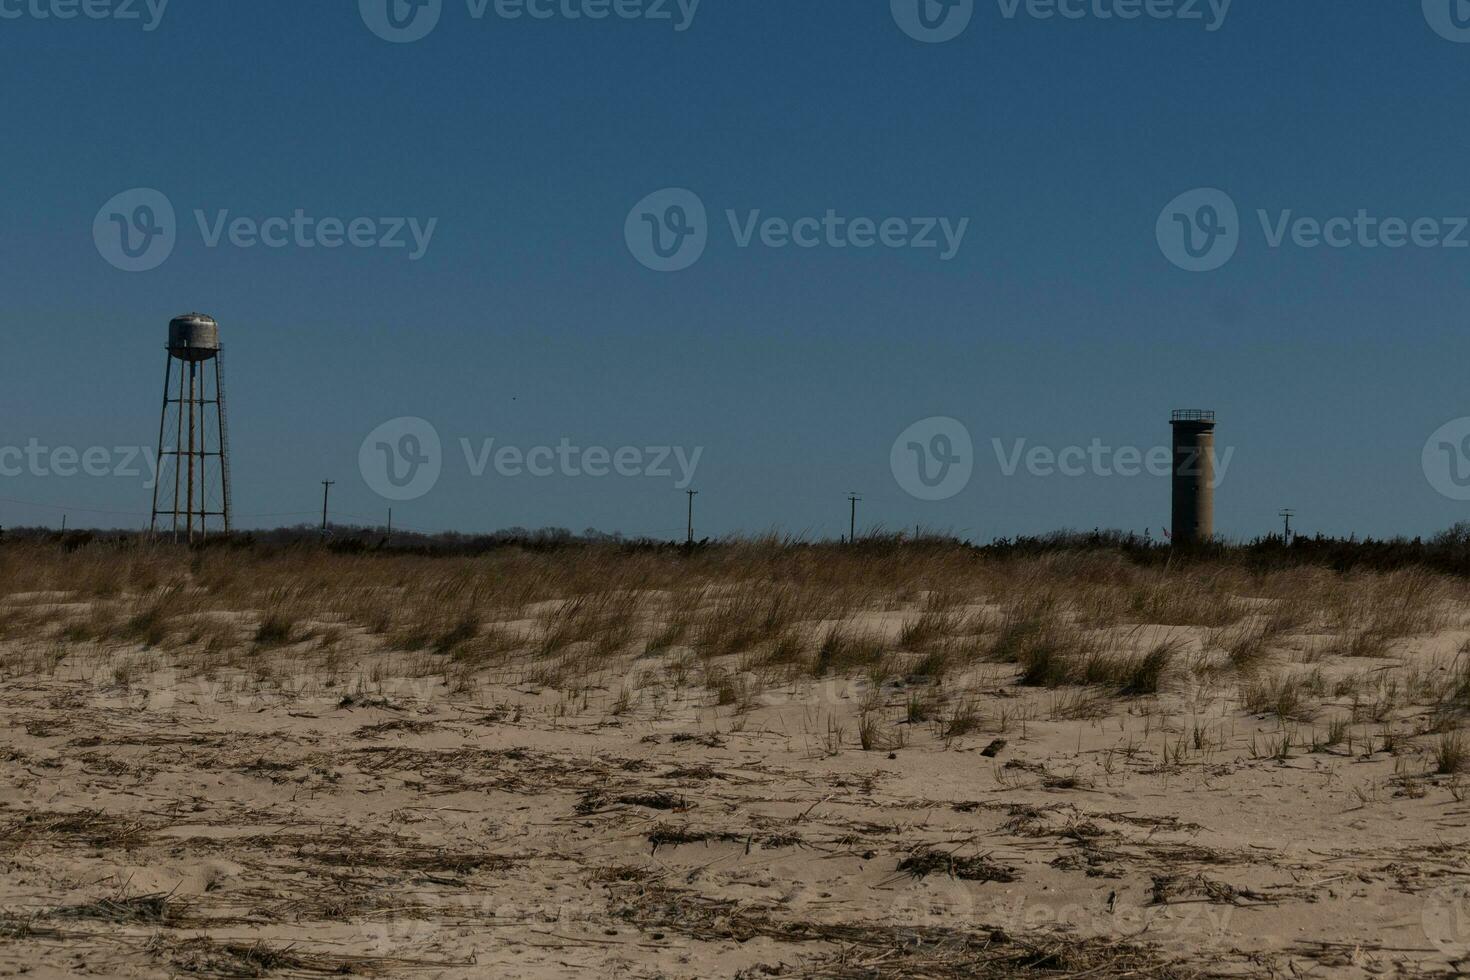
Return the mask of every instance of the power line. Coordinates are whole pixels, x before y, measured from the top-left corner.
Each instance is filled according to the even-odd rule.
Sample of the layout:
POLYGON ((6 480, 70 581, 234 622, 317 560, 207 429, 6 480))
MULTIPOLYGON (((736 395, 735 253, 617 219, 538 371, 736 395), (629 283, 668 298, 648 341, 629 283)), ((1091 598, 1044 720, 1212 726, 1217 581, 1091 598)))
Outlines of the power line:
POLYGON ((120 511, 49 504, 12 498, 0 497, 0 502, 24 506, 34 507, 61 512, 75 512, 113 516, 149 517, 148 512, 120 511))
MULTIPOLYGON (((111 516, 150 517, 150 512, 93 508, 71 505, 59 505, 17 498, 0 497, 0 503, 5 503, 60 512, 73 512, 111 516)), ((305 516, 314 515, 315 511, 297 511, 295 512, 278 512, 243 514, 234 516, 256 519, 261 518, 305 516)))

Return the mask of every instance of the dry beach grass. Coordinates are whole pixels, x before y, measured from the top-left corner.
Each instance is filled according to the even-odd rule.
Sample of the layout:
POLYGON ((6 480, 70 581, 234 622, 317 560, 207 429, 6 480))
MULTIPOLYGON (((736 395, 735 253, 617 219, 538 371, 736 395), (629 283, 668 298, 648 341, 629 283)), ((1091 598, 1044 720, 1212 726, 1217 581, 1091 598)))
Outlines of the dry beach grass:
POLYGON ((0 975, 320 976, 951 977, 1454 976, 1470 964, 1467 716, 1470 712, 1470 590, 1464 580, 1417 568, 1345 573, 1307 566, 1261 570, 1222 560, 1145 565, 1101 549, 995 559, 958 546, 885 543, 847 549, 750 540, 687 552, 598 547, 543 552, 509 547, 470 557, 253 547, 202 550, 33 541, 0 545, 0 780, 0 975))

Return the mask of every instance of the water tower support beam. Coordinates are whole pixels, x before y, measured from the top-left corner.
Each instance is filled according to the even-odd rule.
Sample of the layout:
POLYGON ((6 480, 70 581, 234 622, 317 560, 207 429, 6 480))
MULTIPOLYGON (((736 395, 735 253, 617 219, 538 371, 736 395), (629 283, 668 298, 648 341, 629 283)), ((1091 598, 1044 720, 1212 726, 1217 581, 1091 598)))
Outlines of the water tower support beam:
POLYGON ((170 356, 166 358, 166 369, 162 408, 157 446, 150 527, 150 540, 157 532, 158 502, 162 461, 164 453, 164 438, 166 430, 166 418, 169 399, 172 363, 174 359, 170 356))

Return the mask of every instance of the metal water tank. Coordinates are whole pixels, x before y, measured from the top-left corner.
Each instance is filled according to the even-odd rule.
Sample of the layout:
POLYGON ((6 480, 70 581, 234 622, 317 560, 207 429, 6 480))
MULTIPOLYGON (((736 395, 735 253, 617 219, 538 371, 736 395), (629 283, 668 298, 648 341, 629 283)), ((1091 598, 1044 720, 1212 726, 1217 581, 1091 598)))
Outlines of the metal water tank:
POLYGON ((204 361, 215 357, 220 349, 218 324, 212 316, 196 313, 176 317, 170 322, 169 331, 168 350, 171 356, 184 361, 204 361))

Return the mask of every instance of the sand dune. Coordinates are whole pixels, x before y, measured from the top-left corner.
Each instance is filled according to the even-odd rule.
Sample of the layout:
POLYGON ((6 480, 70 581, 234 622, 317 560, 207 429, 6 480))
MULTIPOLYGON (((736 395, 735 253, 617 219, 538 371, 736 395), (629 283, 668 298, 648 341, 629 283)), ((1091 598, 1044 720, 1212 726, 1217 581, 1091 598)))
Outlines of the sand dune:
POLYGON ((1470 706, 1465 585, 1421 571, 1345 576, 1308 568, 1261 574, 1223 565, 1151 570, 1103 554, 980 564, 961 554, 510 555, 450 560, 285 554, 204 556, 65 554, 39 548, 23 558, 6 552, 0 769, 0 971, 3 975, 553 977, 1453 976, 1470 962, 1470 897, 1463 713, 1470 706))

